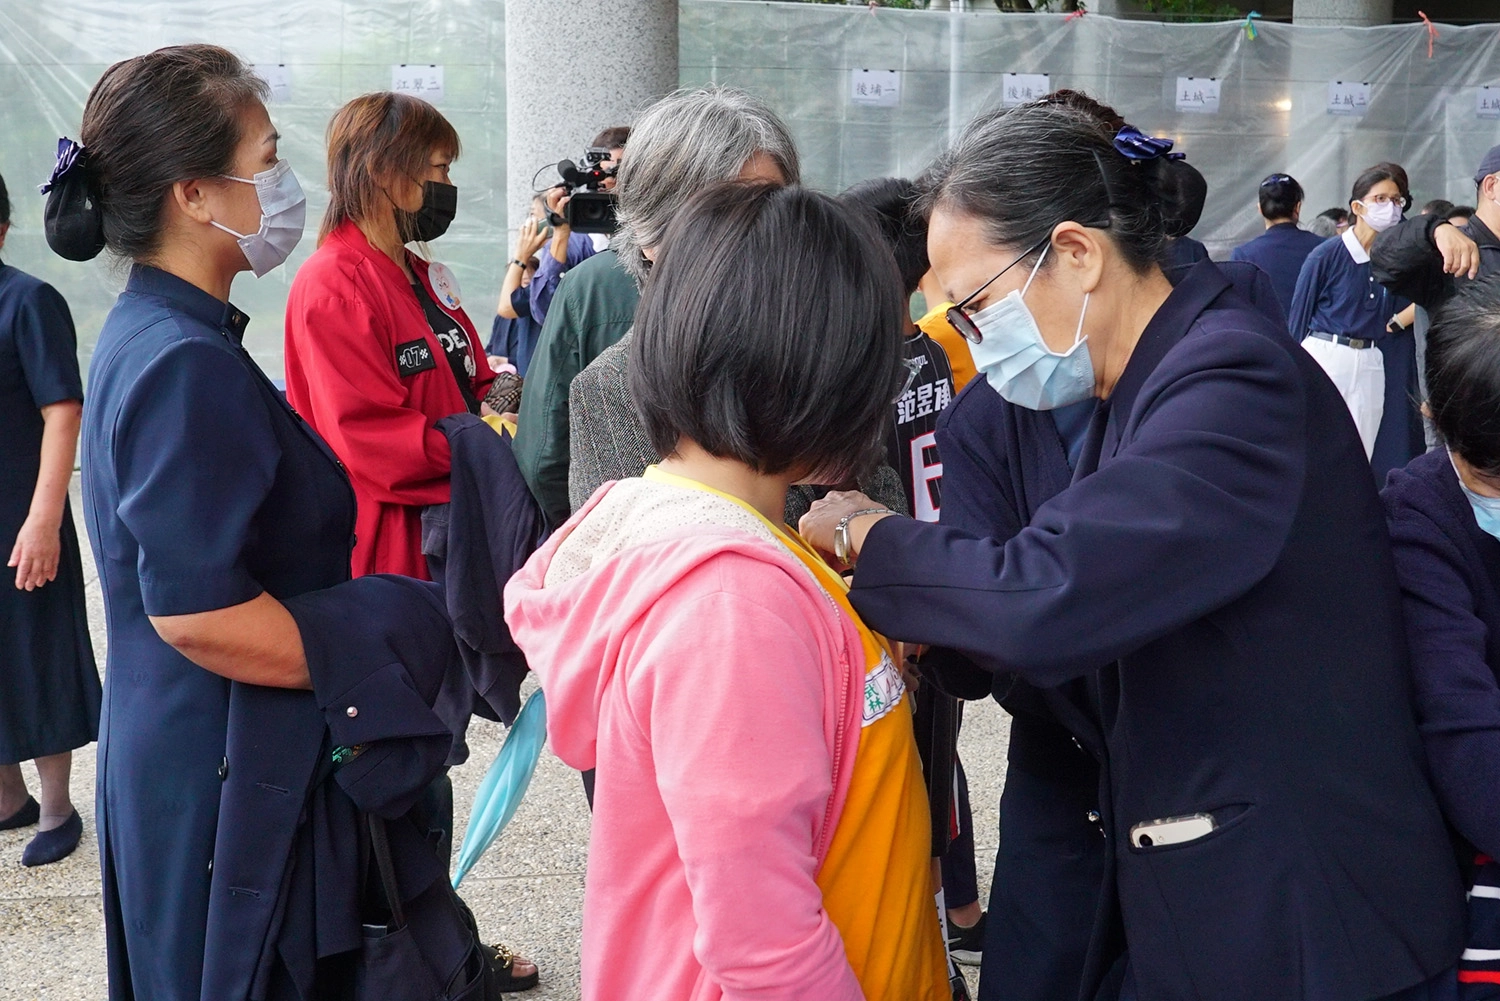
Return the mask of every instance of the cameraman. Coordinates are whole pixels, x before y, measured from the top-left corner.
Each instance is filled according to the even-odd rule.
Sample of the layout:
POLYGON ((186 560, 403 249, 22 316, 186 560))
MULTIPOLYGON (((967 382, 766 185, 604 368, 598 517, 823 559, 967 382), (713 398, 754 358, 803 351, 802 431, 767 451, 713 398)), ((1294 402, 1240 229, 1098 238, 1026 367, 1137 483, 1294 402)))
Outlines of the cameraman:
MULTIPOLYGON (((608 246, 608 238, 600 234, 574 234, 565 214, 570 197, 566 187, 559 185, 547 191, 544 197, 546 207, 554 224, 550 243, 530 286, 532 319, 542 325, 563 274, 608 246), (603 247, 595 243, 595 237, 603 238, 603 247)), ((625 146, 631 130, 626 125, 606 129, 594 138, 591 148, 609 150, 608 158, 600 162, 599 167, 608 173, 599 186, 605 191, 612 191, 616 182, 615 173, 623 159, 625 146)))
POLYGON ((796 183, 800 172, 790 133, 767 106, 740 91, 711 87, 672 95, 648 109, 637 124, 617 190, 621 225, 611 248, 580 263, 558 289, 537 344, 521 406, 515 452, 520 468, 552 527, 560 525, 569 517, 568 480, 570 452, 568 397, 573 377, 631 328, 650 251, 659 243, 666 226, 693 194, 712 183, 741 176, 747 169, 765 167, 787 183, 796 183))

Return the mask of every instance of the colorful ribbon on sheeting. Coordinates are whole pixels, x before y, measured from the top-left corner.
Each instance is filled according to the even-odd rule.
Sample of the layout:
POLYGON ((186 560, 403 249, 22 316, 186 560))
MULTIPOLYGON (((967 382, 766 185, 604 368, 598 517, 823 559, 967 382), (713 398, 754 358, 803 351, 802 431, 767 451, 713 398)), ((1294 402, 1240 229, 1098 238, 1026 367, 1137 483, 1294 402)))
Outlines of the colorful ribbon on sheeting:
POLYGON ((1086 9, 1081 6, 1079 8, 1068 14, 1065 18, 1065 23, 1082 17, 1087 13, 1086 9))
POLYGON ((1427 44, 1427 56, 1429 59, 1433 57, 1433 50, 1435 38, 1437 37, 1437 30, 1425 12, 1418 10, 1418 15, 1425 25, 1428 37, 1427 44))
POLYGON ((1248 39, 1253 41, 1257 39, 1258 32, 1253 20, 1263 17, 1260 12, 1252 10, 1246 16, 1243 24, 1245 33, 1248 39))

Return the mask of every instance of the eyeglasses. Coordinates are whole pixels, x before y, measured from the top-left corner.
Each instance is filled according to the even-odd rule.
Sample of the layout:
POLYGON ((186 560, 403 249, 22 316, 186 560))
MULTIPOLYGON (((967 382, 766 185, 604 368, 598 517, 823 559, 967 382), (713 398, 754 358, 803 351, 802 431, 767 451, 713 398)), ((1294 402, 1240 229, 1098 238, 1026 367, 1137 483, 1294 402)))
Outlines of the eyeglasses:
POLYGON ((1277 173, 1269 176, 1262 181, 1259 187, 1266 187, 1274 185, 1285 184, 1294 181, 1290 175, 1282 173, 1277 173))
POLYGON ((1003 275, 1051 240, 1051 232, 1024 252, 989 280, 960 302, 946 310, 946 319, 960 334, 966 340, 974 344, 982 343, 983 335, 969 314, 965 311, 965 307, 981 294, 1003 275))
POLYGON ((924 358, 902 358, 902 365, 907 371, 904 383, 901 389, 893 398, 891 402, 896 405, 910 391, 924 364, 924 358))

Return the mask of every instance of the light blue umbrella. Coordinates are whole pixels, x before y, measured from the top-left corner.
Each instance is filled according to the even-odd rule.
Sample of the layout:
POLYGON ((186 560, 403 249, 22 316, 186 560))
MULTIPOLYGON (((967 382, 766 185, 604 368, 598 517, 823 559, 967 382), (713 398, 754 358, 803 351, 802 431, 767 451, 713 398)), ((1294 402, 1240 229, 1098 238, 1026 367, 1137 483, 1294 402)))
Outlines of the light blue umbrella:
POLYGON ((452 882, 456 890, 462 879, 499 835, 514 815, 530 783, 546 740, 546 703, 542 690, 537 690, 529 699, 518 715, 500 751, 481 782, 475 796, 452 882))

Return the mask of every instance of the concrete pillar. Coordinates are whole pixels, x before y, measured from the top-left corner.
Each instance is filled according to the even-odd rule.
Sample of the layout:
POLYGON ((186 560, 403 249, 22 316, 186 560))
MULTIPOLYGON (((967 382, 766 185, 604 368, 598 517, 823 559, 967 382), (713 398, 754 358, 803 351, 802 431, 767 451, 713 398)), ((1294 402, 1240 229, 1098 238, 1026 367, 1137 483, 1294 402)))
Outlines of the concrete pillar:
POLYGON ((1392 17, 1393 0, 1294 0, 1293 17, 1294 23, 1316 26, 1369 26, 1390 24, 1392 17))
MULTIPOLYGON (((511 239, 529 208, 533 172, 564 158, 577 161, 592 138, 605 127, 632 123, 641 110, 678 87, 678 3, 668 0, 505 0, 508 208, 511 239)), ((538 187, 557 181, 556 171, 549 167, 536 178, 538 187)))

